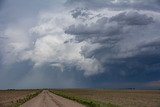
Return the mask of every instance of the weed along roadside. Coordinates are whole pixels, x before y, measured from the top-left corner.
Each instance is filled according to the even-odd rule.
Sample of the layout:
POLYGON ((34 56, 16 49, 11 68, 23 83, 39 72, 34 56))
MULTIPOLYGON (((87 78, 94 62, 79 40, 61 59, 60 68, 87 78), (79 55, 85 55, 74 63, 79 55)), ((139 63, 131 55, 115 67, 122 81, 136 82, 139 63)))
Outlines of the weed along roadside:
POLYGON ((52 91, 52 93, 65 98, 75 101, 84 105, 87 107, 120 107, 120 106, 109 103, 105 103, 97 101, 91 99, 83 98, 76 96, 70 95, 66 93, 61 90, 50 90, 51 93, 52 91))
POLYGON ((42 90, 38 90, 40 91, 35 92, 24 97, 15 101, 12 101, 12 104, 8 107, 18 107, 31 99, 35 97, 42 92, 42 90))

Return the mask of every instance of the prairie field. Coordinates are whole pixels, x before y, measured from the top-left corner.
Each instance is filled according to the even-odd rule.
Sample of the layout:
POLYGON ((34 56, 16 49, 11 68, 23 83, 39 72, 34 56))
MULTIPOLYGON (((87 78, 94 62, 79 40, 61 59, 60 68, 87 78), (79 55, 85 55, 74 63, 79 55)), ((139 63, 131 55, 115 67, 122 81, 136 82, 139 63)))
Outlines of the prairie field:
POLYGON ((1 90, 0 93, 0 107, 7 107, 13 105, 11 104, 18 101, 16 100, 22 99, 28 95, 32 94, 33 93, 37 92, 37 90, 1 90))
POLYGON ((158 90, 115 90, 91 89, 60 89, 56 90, 52 90, 56 95, 56 93, 62 96, 70 96, 70 99, 80 99, 89 100, 91 102, 95 101, 96 102, 100 104, 99 106, 105 106, 105 103, 109 107, 115 106, 116 107, 160 107, 160 91, 158 90))
MULTIPOLYGON (((50 92, 71 100, 76 101, 88 107, 160 107, 160 90, 115 90, 97 89, 51 89, 50 92)), ((41 91, 35 90, 1 90, 0 93, 0 107, 17 107, 25 102, 26 102, 39 94, 42 90, 41 91)))

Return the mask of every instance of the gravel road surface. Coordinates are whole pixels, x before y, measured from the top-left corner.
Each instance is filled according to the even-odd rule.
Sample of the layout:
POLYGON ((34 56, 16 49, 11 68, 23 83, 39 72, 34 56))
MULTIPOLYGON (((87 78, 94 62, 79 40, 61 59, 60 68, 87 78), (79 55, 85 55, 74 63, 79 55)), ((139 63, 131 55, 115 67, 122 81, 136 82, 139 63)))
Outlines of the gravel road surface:
POLYGON ((27 102, 20 106, 21 107, 86 107, 78 103, 64 98, 56 95, 46 90, 45 90, 37 96, 27 102))

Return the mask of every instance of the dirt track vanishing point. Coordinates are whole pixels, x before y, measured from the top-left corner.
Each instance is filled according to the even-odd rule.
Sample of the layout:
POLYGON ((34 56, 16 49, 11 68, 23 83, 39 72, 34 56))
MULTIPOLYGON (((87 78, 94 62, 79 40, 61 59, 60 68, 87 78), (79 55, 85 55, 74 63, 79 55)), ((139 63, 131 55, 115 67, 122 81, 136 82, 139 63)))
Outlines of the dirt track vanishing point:
POLYGON ((86 107, 76 102, 63 98, 52 93, 46 90, 44 90, 44 91, 34 98, 30 100, 19 107, 86 107))

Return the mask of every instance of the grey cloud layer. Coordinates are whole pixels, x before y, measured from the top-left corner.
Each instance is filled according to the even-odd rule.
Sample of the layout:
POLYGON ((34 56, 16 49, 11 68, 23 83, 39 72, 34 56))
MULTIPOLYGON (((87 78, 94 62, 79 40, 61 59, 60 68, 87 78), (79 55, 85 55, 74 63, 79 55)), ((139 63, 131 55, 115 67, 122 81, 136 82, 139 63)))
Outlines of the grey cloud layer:
POLYGON ((160 2, 159 0, 68 0, 66 3, 67 6, 71 6, 71 7, 75 6, 88 8, 93 9, 106 8, 106 7, 110 9, 116 10, 123 9, 121 10, 130 9, 146 10, 150 10, 159 11, 160 7, 159 8, 160 2))
MULTIPOLYGON (((10 19, 4 19, 7 10, 2 9, 1 17, 6 21, 4 24, 4 28, 1 27, 2 31, 0 39, 1 48, 0 53, 0 68, 1 66, 0 75, 0 81, 6 81, 5 77, 11 77, 7 82, 12 87, 25 88, 29 87, 33 88, 54 87, 103 87, 107 86, 108 82, 111 83, 121 82, 122 85, 129 82, 141 82, 142 84, 147 82, 151 83, 160 80, 159 76, 160 72, 160 43, 160 30, 159 32, 160 25, 159 0, 143 0, 139 1, 127 0, 69 0, 65 3, 65 7, 59 9, 54 9, 58 11, 51 11, 52 7, 48 8, 47 7, 54 3, 48 1, 44 7, 38 0, 31 6, 34 11, 32 14, 28 12, 29 10, 20 11, 28 14, 22 15, 19 14, 10 19), (36 3, 40 3, 38 7, 35 9, 36 3), (68 80, 67 85, 63 82, 68 80)), ((26 1, 21 2, 17 0, 18 4, 23 6, 26 1)), ((1 88, 5 87, 9 87, 0 82, 1 88)), ((14 11, 19 12, 20 7, 15 9, 14 11)))
MULTIPOLYGON (((96 7, 100 9, 98 9, 96 14, 95 13, 95 8, 90 7, 93 2, 87 1, 80 1, 82 2, 75 1, 81 4, 85 4, 85 5, 80 12, 80 8, 77 8, 76 11, 72 11, 73 13, 73 17, 77 19, 82 21, 82 23, 69 26, 66 30, 66 33, 76 35, 76 39, 80 41, 85 40, 89 40, 93 43, 99 43, 103 46, 86 56, 89 57, 94 57, 98 59, 102 64, 105 69, 105 75, 99 77, 104 78, 109 78, 114 76, 118 79, 123 78, 122 81, 142 82, 158 80, 160 79, 157 75, 160 74, 159 69, 160 71, 159 64, 159 50, 160 44, 159 46, 160 34, 159 30, 160 20, 155 19, 160 15, 158 11, 159 5, 159 1, 131 1, 127 0, 123 2, 119 1, 112 2, 102 1, 108 4, 105 5, 111 5, 102 8, 96 7), (108 16, 107 12, 111 12, 109 11, 117 13, 110 16, 108 16), (116 11, 114 6, 120 6, 117 8, 121 8, 119 12, 116 8, 116 11), (123 5, 130 6, 128 7, 123 7, 123 5), (94 17, 91 15, 95 15, 94 17)), ((99 3, 97 0, 97 4, 102 5, 99 3)), ((78 7, 82 5, 77 5, 78 7)))

